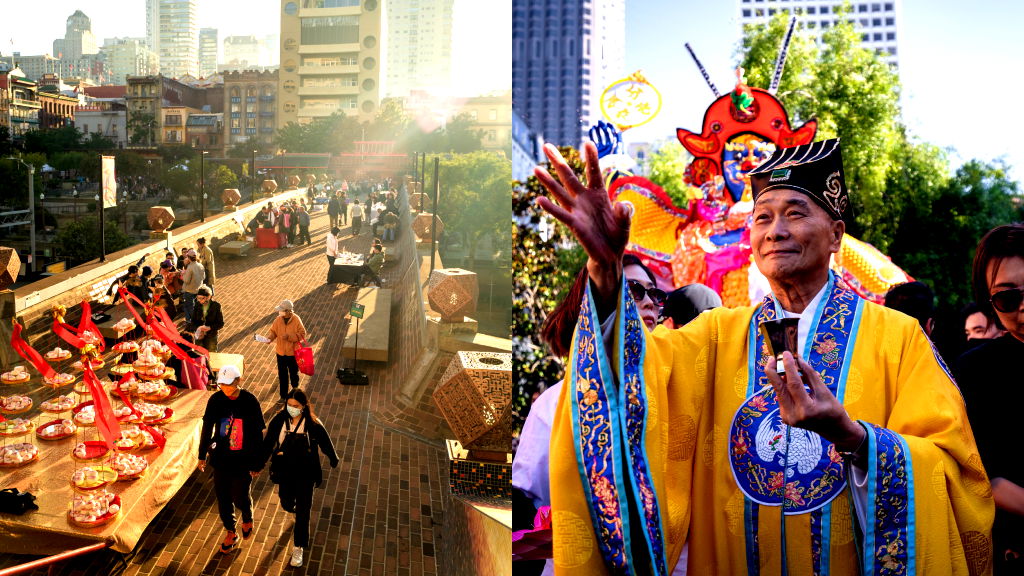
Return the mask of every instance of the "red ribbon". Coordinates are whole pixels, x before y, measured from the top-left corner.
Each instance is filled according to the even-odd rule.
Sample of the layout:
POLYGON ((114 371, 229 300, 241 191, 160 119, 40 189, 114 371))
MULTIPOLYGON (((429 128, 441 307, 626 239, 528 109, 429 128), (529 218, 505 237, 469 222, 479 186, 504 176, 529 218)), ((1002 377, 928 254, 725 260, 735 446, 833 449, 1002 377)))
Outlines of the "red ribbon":
POLYGON ((132 299, 145 309, 146 305, 137 296, 127 291, 123 286, 118 288, 118 291, 126 307, 135 319, 138 326, 146 330, 148 329, 148 325, 140 316, 131 303, 132 299))
POLYGON ((23 328, 19 323, 15 322, 12 333, 11 345, 20 356, 30 363, 46 378, 51 378, 57 375, 55 371, 44 358, 41 354, 28 344, 21 336, 23 328))
POLYGON ((56 317, 54 320, 52 329, 54 333, 72 347, 78 349, 84 348, 87 344, 83 339, 77 336, 75 328, 63 323, 56 317))
POLYGON ((91 318, 91 306, 88 300, 83 300, 82 305, 82 316, 79 325, 79 335, 88 330, 96 337, 96 348, 102 353, 105 349, 105 341, 100 331, 91 318))
POLYGON ((83 363, 84 376, 83 380, 87 385, 92 396, 95 413, 95 426, 103 438, 108 449, 114 449, 114 443, 120 436, 119 424, 110 404, 109 398, 93 370, 87 358, 83 363))
POLYGON ((143 430, 150 433, 158 447, 162 449, 166 443, 166 439, 163 434, 158 431, 154 428, 148 425, 144 424, 140 424, 139 427, 143 430))
POLYGON ((150 324, 154 332, 163 343, 169 347, 174 355, 183 361, 187 361, 197 367, 202 366, 176 344, 180 344, 191 349, 202 356, 209 356, 208 350, 202 347, 189 342, 180 335, 174 323, 168 316, 164 308, 154 307, 152 312, 155 314, 159 321, 150 324))

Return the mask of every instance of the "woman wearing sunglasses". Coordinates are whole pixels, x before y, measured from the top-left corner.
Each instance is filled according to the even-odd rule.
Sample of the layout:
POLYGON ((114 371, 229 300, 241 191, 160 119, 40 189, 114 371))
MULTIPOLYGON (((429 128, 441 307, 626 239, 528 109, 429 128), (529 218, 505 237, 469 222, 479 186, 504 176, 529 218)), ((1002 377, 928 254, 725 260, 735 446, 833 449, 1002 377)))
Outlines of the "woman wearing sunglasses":
POLYGON ((996 507, 993 541, 995 574, 1024 574, 1024 459, 1019 457, 1020 442, 1012 424, 1020 419, 1020 407, 1024 402, 1024 290, 1024 224, 998 226, 985 235, 979 243, 973 265, 973 282, 976 299, 983 311, 992 312, 1008 333, 966 352, 959 360, 956 371, 958 383, 964 395, 970 424, 973 429, 984 467, 988 474, 996 507))

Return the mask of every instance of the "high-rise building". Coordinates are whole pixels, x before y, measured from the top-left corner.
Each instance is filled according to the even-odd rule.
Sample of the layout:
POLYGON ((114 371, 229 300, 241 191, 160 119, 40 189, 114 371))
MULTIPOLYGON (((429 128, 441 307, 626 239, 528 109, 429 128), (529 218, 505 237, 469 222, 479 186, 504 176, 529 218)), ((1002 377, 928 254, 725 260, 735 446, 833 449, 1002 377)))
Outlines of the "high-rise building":
POLYGON ((386 7, 377 0, 301 0, 282 0, 280 57, 278 123, 282 125, 292 121, 304 123, 339 112, 365 120, 372 119, 377 112, 380 96, 382 45, 382 27, 385 22, 386 7))
POLYGON ((198 0, 147 0, 147 39, 150 48, 159 58, 160 73, 166 77, 199 76, 198 50, 199 46, 199 31, 197 21, 197 8, 198 0))
POLYGON ((202 28, 199 32, 199 47, 198 51, 199 65, 199 74, 202 78, 217 73, 218 49, 218 30, 214 28, 202 28))
POLYGON ((513 107, 534 133, 540 134, 548 141, 566 145, 579 145, 590 125, 600 119, 600 97, 604 88, 624 75, 625 15, 625 0, 568 0, 555 4, 542 0, 513 0, 513 107))
POLYGON ((220 71, 257 69, 260 65, 260 54, 261 44, 256 36, 227 36, 223 42, 223 57, 219 66, 220 71))
POLYGON ((42 78, 45 74, 54 74, 61 75, 61 60, 48 54, 40 55, 23 56, 19 53, 15 52, 12 58, 14 62, 14 66, 18 68, 23 77, 29 80, 35 81, 42 78))
POLYGON ((98 50, 96 39, 91 30, 91 19, 80 10, 76 10, 66 21, 66 33, 63 39, 53 40, 53 55, 61 59, 77 59, 84 55, 97 54, 98 50))
POLYGON ((132 38, 114 38, 105 40, 100 50, 105 62, 105 84, 125 85, 127 76, 144 76, 155 74, 158 69, 158 57, 147 46, 144 39, 132 38))
POLYGON ((423 91, 447 95, 452 86, 451 71, 452 20, 453 0, 387 0, 387 8, 385 81, 385 97, 408 97, 412 91, 423 91))
MULTIPOLYGON (((852 11, 845 17, 853 22, 860 35, 863 45, 881 55, 885 61, 894 66, 898 67, 898 32, 902 9, 900 0, 877 1, 871 0, 854 0, 850 1, 852 11)), ((835 25, 838 17, 835 10, 843 4, 836 0, 738 0, 739 24, 758 24, 766 22, 777 13, 795 14, 803 24, 805 29, 820 38, 822 32, 835 25)))

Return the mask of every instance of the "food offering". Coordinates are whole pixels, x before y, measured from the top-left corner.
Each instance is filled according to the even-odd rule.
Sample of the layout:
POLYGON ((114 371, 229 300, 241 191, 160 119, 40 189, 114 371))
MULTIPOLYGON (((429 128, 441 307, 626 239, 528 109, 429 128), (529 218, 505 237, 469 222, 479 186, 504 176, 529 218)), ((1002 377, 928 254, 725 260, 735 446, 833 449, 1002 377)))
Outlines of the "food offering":
POLYGON ((38 459, 38 450, 32 443, 17 443, 0 446, 0 467, 10 468, 19 467, 30 463, 38 459))
POLYGON ((148 467, 148 461, 145 457, 141 456, 124 453, 118 453, 112 460, 110 465, 117 473, 117 481, 124 481, 134 480, 142 477, 148 467))
POLYGON ((40 425, 36 430, 37 437, 43 440, 61 440, 73 436, 76 432, 78 428, 72 419, 57 419, 40 425))
POLYGON ((72 457, 78 460, 86 461, 100 459, 108 455, 109 449, 103 441, 95 440, 78 443, 72 452, 72 457))
POLYGON ((53 388, 57 388, 71 383, 77 378, 73 375, 68 373, 59 373, 51 377, 44 377, 43 381, 46 386, 53 388))
POLYGON ((0 422, 0 436, 19 436, 30 432, 33 430, 34 426, 31 420, 23 418, 17 418, 13 419, 7 420, 0 422))
POLYGON ((157 380, 143 381, 138 384, 137 392, 142 399, 149 402, 164 402, 169 400, 175 396, 177 392, 177 388, 166 384, 162 378, 157 380))
POLYGON ((72 409, 73 413, 73 418, 76 423, 81 426, 91 426, 95 425, 95 406, 91 400, 79 404, 72 409))
POLYGON ((152 347, 143 347, 140 351, 137 358, 133 364, 133 368, 137 376, 146 379, 164 379, 168 370, 159 356, 157 356, 152 347))
POLYGON ((123 376, 134 371, 132 364, 127 364, 119 363, 110 369, 110 373, 119 376, 123 376))
POLYGON ((121 431, 121 436, 118 441, 115 441, 115 445, 119 450, 126 451, 134 449, 142 451, 156 448, 158 445, 154 436, 150 431, 141 429, 138 425, 131 425, 121 431))
POLYGON ((117 472, 109 466, 100 465, 98 466, 87 466, 76 470, 73 474, 71 480, 72 486, 77 490, 86 493, 101 489, 113 482, 117 480, 117 472))
POLYGON ((135 321, 127 317, 123 317, 123 318, 113 325, 113 329, 122 334, 129 332, 135 329, 137 325, 135 321))
POLYGON ((30 378, 30 375, 24 366, 18 365, 13 367, 11 371, 0 374, 0 381, 4 384, 18 384, 28 382, 30 378))
POLYGON ((59 347, 55 347, 55 348, 45 353, 44 355, 47 360, 56 361, 60 361, 69 359, 72 355, 71 351, 59 347))
POLYGON ((68 520, 72 525, 85 528, 91 528, 103 525, 115 518, 119 513, 121 506, 120 496, 104 490, 83 494, 75 494, 72 500, 68 516, 68 520))
MULTIPOLYGON (((95 358, 90 360, 90 365, 94 371, 98 370, 104 367, 106 362, 101 358, 95 358)), ((72 366, 75 370, 83 370, 84 366, 82 360, 78 360, 73 363, 72 366)))
POLYGON ((165 363, 172 356, 172 352, 170 348, 161 341, 154 339, 150 339, 143 341, 140 345, 140 352, 149 348, 150 353, 165 363))
POLYGON ((173 409, 162 405, 145 402, 137 402, 134 407, 143 415, 142 421, 147 424, 163 423, 169 421, 173 414, 173 409))
POLYGON ((0 413, 8 415, 24 413, 33 407, 33 401, 30 397, 23 395, 10 395, 12 396, 0 397, 0 413))
POLYGON ((41 403, 40 407, 43 412, 59 414, 71 410, 75 407, 76 403, 72 397, 64 395, 61 395, 41 403))
POLYGON ((138 393, 139 382, 133 378, 130 378, 123 382, 118 381, 106 383, 104 385, 110 394, 117 396, 118 392, 129 395, 138 393))
POLYGON ((134 341, 129 340, 120 342, 113 347, 112 351, 119 354, 129 354, 134 353, 139 351, 139 344, 134 341))

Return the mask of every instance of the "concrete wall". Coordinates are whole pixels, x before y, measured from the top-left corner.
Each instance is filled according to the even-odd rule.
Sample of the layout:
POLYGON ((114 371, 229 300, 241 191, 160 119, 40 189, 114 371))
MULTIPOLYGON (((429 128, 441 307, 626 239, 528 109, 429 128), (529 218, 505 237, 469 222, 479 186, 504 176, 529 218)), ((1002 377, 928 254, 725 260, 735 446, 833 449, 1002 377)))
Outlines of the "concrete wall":
POLYGON ((106 291, 115 279, 125 273, 128 267, 142 259, 157 272, 166 250, 172 250, 178 254, 182 246, 195 247, 197 238, 205 237, 209 245, 215 249, 225 237, 243 231, 244 227, 269 200, 277 204, 286 200, 303 197, 306 193, 306 188, 282 192, 272 197, 241 205, 236 212, 223 212, 207 216, 206 222, 196 222, 180 227, 172 226, 167 240, 152 240, 106 256, 106 262, 94 260, 15 290, 15 314, 26 328, 27 339, 38 349, 51 347, 58 342, 51 330, 52 319, 51 308, 56 305, 64 305, 68 311, 67 319, 75 325, 79 318, 80 304, 85 299, 92 301, 94 307, 106 300, 106 291))

